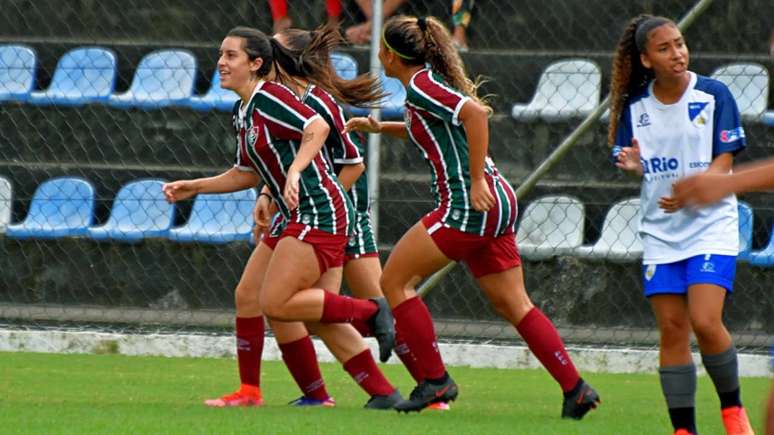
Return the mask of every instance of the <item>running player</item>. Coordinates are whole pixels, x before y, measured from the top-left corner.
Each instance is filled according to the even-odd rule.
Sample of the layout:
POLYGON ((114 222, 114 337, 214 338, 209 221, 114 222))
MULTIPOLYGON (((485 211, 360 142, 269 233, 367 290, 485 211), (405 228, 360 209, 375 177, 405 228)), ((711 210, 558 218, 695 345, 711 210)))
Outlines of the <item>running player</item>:
POLYGON ((650 300, 660 332, 660 380, 675 433, 695 433, 696 370, 690 353, 690 332, 695 332, 705 367, 714 384, 720 400, 723 421, 727 434, 752 434, 740 397, 737 356, 731 337, 721 319, 725 297, 732 292, 738 248, 738 215, 735 195, 727 196, 714 205, 697 209, 688 209, 672 194, 672 185, 678 178, 700 172, 728 174, 733 162, 733 156, 745 147, 745 138, 736 104, 728 89, 721 82, 700 76, 688 70, 689 53, 681 33, 675 24, 667 18, 642 15, 631 20, 622 35, 614 58, 611 91, 612 102, 608 141, 614 144, 618 167, 642 179, 640 232, 644 249, 642 270, 645 296, 650 300))
MULTIPOLYGON (((283 216, 288 222, 273 250, 259 246, 251 255, 237 290, 237 349, 248 348, 245 367, 259 364, 263 340, 262 309, 272 320, 281 322, 306 321, 326 343, 347 370, 371 396, 367 408, 391 408, 400 396, 379 371, 360 335, 347 321, 370 322, 377 336, 392 336, 392 319, 387 306, 376 301, 351 299, 337 294, 341 279, 344 250, 354 215, 347 197, 320 150, 330 130, 326 122, 310 108, 299 101, 291 91, 275 82, 281 70, 293 71, 300 63, 274 40, 254 28, 236 27, 224 38, 218 63, 222 86, 238 93, 241 99, 235 108, 235 128, 237 135, 236 163, 233 168, 215 177, 177 181, 164 185, 164 192, 170 203, 188 198, 198 193, 234 191, 252 187, 263 179, 283 216), (240 333, 240 315, 246 312, 252 329, 240 333)), ((253 378, 254 384, 244 384, 234 395, 222 398, 225 405, 258 405, 262 403, 258 380, 253 378), (251 400, 241 400, 248 395, 251 400)), ((379 342, 391 349, 392 342, 379 342)), ((244 361, 239 354, 240 368, 244 361)))
POLYGON ((488 115, 492 110, 476 96, 476 86, 466 77, 462 62, 452 43, 450 33, 437 19, 400 16, 387 21, 383 30, 379 57, 387 75, 399 79, 407 89, 406 122, 378 122, 371 118, 353 118, 348 123, 348 129, 387 134, 409 139, 420 149, 432 170, 436 209, 426 215, 401 238, 390 255, 381 278, 382 288, 392 307, 396 322, 396 333, 404 338, 422 370, 423 378, 407 400, 397 404, 396 409, 404 411, 419 411, 432 402, 455 400, 459 388, 448 374, 441 358, 431 317, 427 307, 416 294, 415 287, 421 280, 454 260, 465 262, 498 313, 513 324, 536 356, 558 382, 564 394, 562 417, 580 419, 599 402, 598 395, 578 374, 553 324, 530 300, 526 292, 514 232, 517 210, 515 193, 506 179, 501 176, 488 155, 488 115))

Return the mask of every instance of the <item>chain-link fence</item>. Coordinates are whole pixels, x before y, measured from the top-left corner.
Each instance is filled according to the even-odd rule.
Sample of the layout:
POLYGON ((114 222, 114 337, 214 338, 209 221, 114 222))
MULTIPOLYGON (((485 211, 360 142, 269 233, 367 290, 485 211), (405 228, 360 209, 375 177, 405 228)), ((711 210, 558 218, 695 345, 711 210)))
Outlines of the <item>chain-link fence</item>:
MULTIPOLYGON (((234 96, 218 88, 215 64, 220 40, 231 27, 246 24, 268 31, 291 23, 306 28, 336 20, 358 44, 341 48, 361 73, 368 70, 368 46, 361 45, 368 16, 355 2, 341 2, 339 15, 331 1, 287 0, 287 15, 278 1, 217 2, 212 0, 115 2, 86 0, 66 2, 8 0, 0 13, 0 208, 0 320, 18 326, 107 325, 111 328, 172 329, 230 328, 233 321, 233 292, 251 248, 249 232, 253 194, 204 197, 169 207, 160 195, 159 181, 213 175, 232 165, 234 145, 229 112, 234 96)), ((613 47, 627 20, 644 11, 679 19, 695 1, 530 0, 514 2, 472 1, 405 2, 397 11, 439 16, 454 29, 470 74, 489 78, 481 92, 492 94, 491 153, 501 171, 518 186, 607 94, 613 47)), ((519 233, 528 291, 570 342, 603 345, 654 345, 657 341, 653 317, 642 294, 636 224, 638 185, 615 170, 607 159, 606 124, 600 122, 583 134, 573 148, 521 201, 519 233)), ((774 146, 774 131, 765 121, 772 118, 768 41, 774 4, 764 0, 715 1, 684 34, 691 50, 691 70, 727 81, 741 106, 749 147, 738 160, 767 157, 774 146)), ((774 196, 765 193, 744 195, 751 218, 742 231, 756 260, 739 261, 735 293, 726 310, 727 321, 741 346, 761 350, 774 319, 773 262, 766 261, 774 196)), ((433 207, 428 170, 411 144, 385 138, 380 151, 379 240, 384 259, 404 231, 433 207)), ((466 272, 457 267, 426 297, 443 337, 482 340, 516 340, 512 327, 499 321, 466 272)))

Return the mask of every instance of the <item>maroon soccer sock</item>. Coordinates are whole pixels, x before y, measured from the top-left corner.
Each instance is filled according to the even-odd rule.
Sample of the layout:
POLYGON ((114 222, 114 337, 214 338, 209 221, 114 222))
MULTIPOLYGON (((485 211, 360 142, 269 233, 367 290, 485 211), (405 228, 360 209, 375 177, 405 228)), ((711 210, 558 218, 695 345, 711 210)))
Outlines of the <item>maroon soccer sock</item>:
POLYGON ((570 391, 577 383, 580 377, 570 358, 554 325, 538 308, 532 308, 516 327, 517 330, 533 353, 551 375, 560 385, 564 392, 570 391))
POLYGON ((303 393, 306 397, 321 401, 329 398, 319 367, 315 350, 311 339, 308 335, 300 339, 289 343, 280 343, 278 344, 282 354, 282 358, 295 381, 303 393))
POLYGON ((400 334, 396 333, 396 337, 394 350, 396 354, 402 362, 410 374, 418 384, 425 380, 424 372, 403 338, 400 334))
POLYGON ((369 349, 367 349, 356 355, 344 363, 343 367, 360 386, 365 391, 371 396, 379 395, 384 396, 391 394, 396 390, 383 375, 377 366, 369 349))
POLYGON ((264 342, 264 330, 265 332, 264 320, 262 316, 248 318, 242 317, 236 317, 236 333, 237 355, 238 364, 241 383, 260 387, 260 367, 264 342))
POLYGON ((325 323, 351 323, 354 321, 365 321, 374 315, 378 309, 377 304, 372 301, 359 299, 343 296, 328 291, 324 291, 323 313, 320 322, 325 323))
POLYGON ((426 306, 419 297, 414 297, 401 303, 392 310, 395 320, 396 333, 401 336, 414 356, 426 378, 435 379, 443 377, 446 371, 438 348, 436 336, 431 316, 426 306))

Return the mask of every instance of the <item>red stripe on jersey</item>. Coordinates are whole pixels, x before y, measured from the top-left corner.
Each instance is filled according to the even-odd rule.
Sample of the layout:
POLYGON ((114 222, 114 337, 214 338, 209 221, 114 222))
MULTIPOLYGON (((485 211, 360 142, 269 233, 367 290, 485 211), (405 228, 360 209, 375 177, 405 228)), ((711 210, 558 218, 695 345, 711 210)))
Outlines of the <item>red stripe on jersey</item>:
POLYGON ((515 223, 518 216, 518 201, 515 192, 509 182, 496 171, 495 170, 495 175, 500 179, 503 189, 506 193, 509 202, 510 208, 510 216, 508 221, 506 224, 508 228, 501 228, 500 231, 501 234, 505 234, 513 232, 515 223))
POLYGON ((453 112, 464 96, 457 92, 453 92, 450 88, 445 85, 440 83, 432 78, 431 74, 431 70, 427 69, 418 73, 413 80, 414 87, 419 91, 448 109, 453 112))
POLYGON ((328 196, 331 200, 336 222, 335 234, 348 234, 348 214, 346 200, 343 196, 344 192, 340 189, 338 184, 333 178, 322 155, 318 153, 313 162, 321 176, 322 183, 321 187, 328 193, 328 196))
POLYGON ((348 160, 356 159, 362 157, 356 145, 353 143, 348 134, 344 133, 346 118, 341 107, 331 95, 327 91, 315 85, 311 90, 311 94, 315 96, 326 108, 334 124, 331 127, 330 135, 337 134, 339 138, 344 152, 343 159, 348 160))
POLYGON ((449 209, 451 201, 451 195, 443 159, 431 131, 425 127, 424 121, 417 111, 409 110, 411 135, 415 138, 415 143, 419 144, 430 162, 436 173, 436 187, 442 203, 437 206, 444 208, 445 211, 449 209))

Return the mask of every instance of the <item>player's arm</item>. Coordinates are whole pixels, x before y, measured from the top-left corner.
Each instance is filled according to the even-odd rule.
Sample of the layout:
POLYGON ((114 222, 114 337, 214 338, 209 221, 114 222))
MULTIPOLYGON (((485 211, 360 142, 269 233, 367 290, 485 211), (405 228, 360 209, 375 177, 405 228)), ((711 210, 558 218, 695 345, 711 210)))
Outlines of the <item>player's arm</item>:
POLYGON ((319 116, 304 128, 299 150, 289 168, 287 172, 284 193, 285 201, 292 210, 298 205, 300 173, 309 166, 312 161, 320 152, 330 130, 329 125, 319 116))
POLYGON ((673 190, 678 199, 688 204, 703 205, 715 202, 731 194, 774 189, 774 158, 763 161, 739 166, 734 169, 734 173, 730 174, 726 172, 718 173, 709 171, 686 178, 675 183, 673 190))
POLYGON ((223 173, 213 177, 201 178, 190 180, 179 180, 162 185, 162 190, 167 200, 172 203, 192 197, 200 193, 219 193, 234 192, 256 186, 260 180, 259 175, 251 171, 244 171, 233 167, 223 173))
POLYGON ((362 162, 358 162, 360 163, 344 165, 340 171, 337 176, 340 182, 346 191, 349 191, 357 179, 362 175, 365 170, 365 164, 362 162))
POLYGON ((459 114, 459 120, 464 127, 469 148, 469 171, 471 179, 471 190, 470 195, 471 203, 476 210, 481 212, 489 210, 495 203, 494 197, 490 191, 484 175, 485 160, 487 155, 489 135, 488 128, 488 112, 483 106, 473 100, 469 99, 464 102, 459 114))
POLYGON ((360 131, 368 133, 382 133, 399 138, 406 139, 408 135, 405 123, 397 121, 378 121, 370 115, 367 117, 354 117, 348 120, 345 127, 345 133, 353 131, 360 131))

